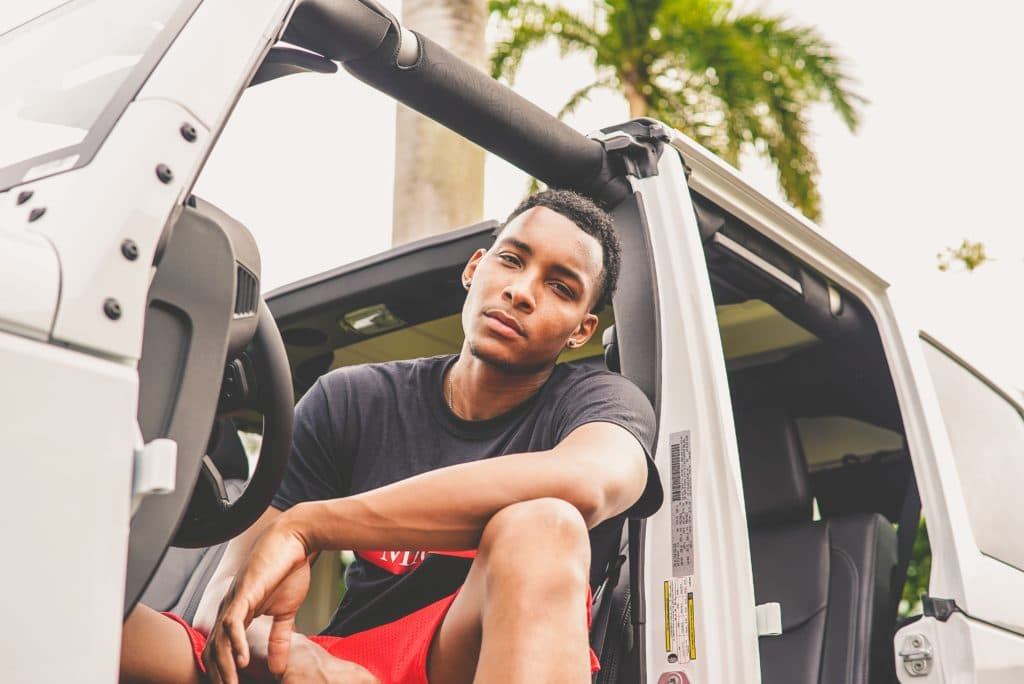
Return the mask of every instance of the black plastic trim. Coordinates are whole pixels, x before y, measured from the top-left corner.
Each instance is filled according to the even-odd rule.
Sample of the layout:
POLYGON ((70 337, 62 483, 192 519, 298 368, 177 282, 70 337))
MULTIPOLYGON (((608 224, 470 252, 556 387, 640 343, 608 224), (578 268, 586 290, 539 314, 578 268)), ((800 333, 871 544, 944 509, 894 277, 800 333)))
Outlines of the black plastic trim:
POLYGON ((282 329, 312 312, 397 280, 466 263, 474 248, 488 248, 494 239, 493 234, 498 222, 486 221, 458 230, 412 242, 276 289, 266 295, 267 304, 282 329))
POLYGON ((333 62, 320 55, 306 51, 278 46, 274 46, 269 50, 249 83, 249 87, 287 76, 302 73, 336 73, 338 69, 337 65, 333 62))

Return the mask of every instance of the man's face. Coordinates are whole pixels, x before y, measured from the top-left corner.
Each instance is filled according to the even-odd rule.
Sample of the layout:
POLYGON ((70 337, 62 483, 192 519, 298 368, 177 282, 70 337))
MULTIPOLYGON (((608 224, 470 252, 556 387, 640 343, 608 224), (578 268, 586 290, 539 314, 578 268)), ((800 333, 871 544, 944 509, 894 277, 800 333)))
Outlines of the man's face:
POLYGON ((602 249, 600 243, 567 218, 545 207, 534 207, 520 215, 507 225, 489 251, 479 250, 466 266, 463 280, 472 282, 462 313, 463 328, 472 354, 479 359, 507 370, 525 373, 535 372, 553 364, 561 350, 570 344, 580 346, 592 335, 597 325, 597 317, 589 312, 597 298, 602 267, 602 249))

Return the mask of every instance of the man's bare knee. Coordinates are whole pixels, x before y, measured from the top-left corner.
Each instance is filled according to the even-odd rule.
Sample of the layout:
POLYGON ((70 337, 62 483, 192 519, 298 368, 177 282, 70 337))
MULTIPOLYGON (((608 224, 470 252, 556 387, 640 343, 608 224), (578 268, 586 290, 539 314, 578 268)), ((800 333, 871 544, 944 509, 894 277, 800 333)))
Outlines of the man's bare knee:
POLYGON ((544 498, 513 504, 496 513, 486 525, 481 540, 477 560, 486 563, 488 576, 511 573, 536 580, 555 579, 552 575, 568 575, 568 579, 585 579, 589 570, 590 551, 588 529, 580 512, 570 504, 560 499, 544 498), (532 554, 543 554, 546 568, 540 572, 528 560, 532 554))

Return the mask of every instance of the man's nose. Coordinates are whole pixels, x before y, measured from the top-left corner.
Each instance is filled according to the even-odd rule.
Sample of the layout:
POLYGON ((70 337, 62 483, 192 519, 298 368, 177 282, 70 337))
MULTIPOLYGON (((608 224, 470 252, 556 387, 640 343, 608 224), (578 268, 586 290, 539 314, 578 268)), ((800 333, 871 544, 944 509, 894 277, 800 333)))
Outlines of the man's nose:
POLYGON ((523 281, 523 279, 515 279, 505 287, 502 294, 504 299, 514 308, 527 312, 532 312, 535 305, 535 301, 531 288, 528 283, 523 281))

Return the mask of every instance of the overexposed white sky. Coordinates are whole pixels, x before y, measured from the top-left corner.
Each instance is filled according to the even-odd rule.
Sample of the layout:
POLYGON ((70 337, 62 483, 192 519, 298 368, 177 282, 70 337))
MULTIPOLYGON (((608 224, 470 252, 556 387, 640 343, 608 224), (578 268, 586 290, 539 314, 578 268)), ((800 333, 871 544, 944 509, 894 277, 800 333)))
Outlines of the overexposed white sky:
MULTIPOLYGON (((1024 7, 1004 0, 979 0, 971 4, 947 0, 863 0, 857 4, 813 0, 737 0, 737 7, 787 14, 794 22, 816 26, 846 59, 858 91, 869 99, 858 134, 850 134, 826 107, 814 112, 812 125, 820 161, 825 230, 918 301, 918 310, 944 340, 1011 384, 1024 388, 1024 356, 1019 352, 1024 326, 1015 297, 1024 290, 1024 220, 1016 209, 1024 157, 1024 136, 1018 132, 1024 101, 1024 43, 1019 37, 1024 7), (994 261, 973 273, 939 273, 935 254, 965 238, 983 241, 994 261)), ((389 247, 394 147, 394 103, 341 71, 338 75, 298 75, 252 88, 243 96, 198 185, 196 192, 242 220, 256 235, 264 262, 264 286, 269 289, 389 247)), ((515 86, 518 91, 552 113, 593 74, 584 55, 560 58, 552 45, 527 57, 515 86)), ((526 177, 500 160, 489 157, 486 171, 485 218, 502 218, 525 191, 526 177)), ((601 93, 568 121, 584 133, 626 119, 627 107, 617 95, 601 93)), ((759 160, 750 159, 743 168, 759 187, 776 194, 774 176, 759 160)), ((0 17, 1 30, 20 9, 53 4, 52 0, 13 0, 0 17)), ((401 0, 384 0, 384 4, 400 15, 401 0)))

